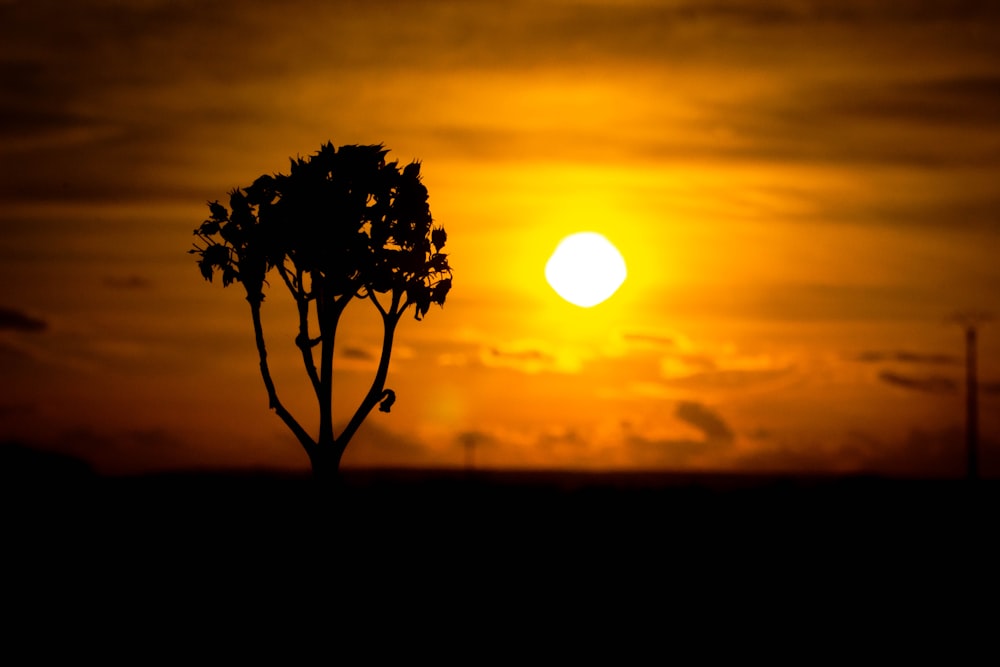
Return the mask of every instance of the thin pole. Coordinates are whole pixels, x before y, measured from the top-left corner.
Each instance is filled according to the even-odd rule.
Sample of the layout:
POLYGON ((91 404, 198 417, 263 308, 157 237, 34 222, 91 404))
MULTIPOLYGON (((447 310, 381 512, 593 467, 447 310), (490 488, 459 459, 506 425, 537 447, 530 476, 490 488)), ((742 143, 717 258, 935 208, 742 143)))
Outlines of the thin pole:
POLYGON ((967 475, 969 480, 974 480, 978 478, 978 404, 976 367, 977 363, 977 334, 975 325, 971 324, 966 327, 966 434, 967 458, 967 475))
POLYGON ((948 321, 958 324, 963 330, 965 334, 966 350, 966 413, 966 478, 971 481, 979 478, 978 413, 977 350, 977 328, 981 325, 989 322, 993 319, 990 314, 982 311, 970 310, 953 314, 948 321))
POLYGON ((473 471, 475 466, 474 453, 475 442, 473 438, 469 437, 464 443, 465 451, 465 470, 468 474, 473 471))

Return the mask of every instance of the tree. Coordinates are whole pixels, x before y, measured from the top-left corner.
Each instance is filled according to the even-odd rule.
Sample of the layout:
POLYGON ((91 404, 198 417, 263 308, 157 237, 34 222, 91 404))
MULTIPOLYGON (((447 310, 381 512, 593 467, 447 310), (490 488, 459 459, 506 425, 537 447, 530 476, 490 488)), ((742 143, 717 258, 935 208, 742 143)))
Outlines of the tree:
POLYGON ((308 454, 315 477, 335 477, 347 445, 375 405, 389 413, 396 395, 385 387, 396 325, 409 307, 420 321, 434 303, 443 306, 453 280, 444 247, 447 236, 443 228, 433 226, 426 187, 420 181, 420 162, 413 161, 399 170, 397 162, 385 162, 388 151, 381 145, 346 145, 337 149, 328 142, 312 157, 291 159, 290 174, 262 175, 251 186, 230 191, 228 208, 217 201, 208 203, 210 215, 194 233, 196 240, 192 249, 203 277, 210 282, 218 272, 225 287, 235 282, 243 285, 250 308, 262 376, 270 407, 290 429, 308 454), (268 276, 275 272, 297 305, 298 331, 294 338, 319 406, 319 432, 314 439, 281 402, 269 370, 261 313, 268 276), (336 434, 332 416, 334 347, 337 327, 345 308, 355 299, 368 302, 380 314, 383 325, 382 351, 372 385, 346 426, 336 434), (314 359, 319 347, 319 365, 314 359))

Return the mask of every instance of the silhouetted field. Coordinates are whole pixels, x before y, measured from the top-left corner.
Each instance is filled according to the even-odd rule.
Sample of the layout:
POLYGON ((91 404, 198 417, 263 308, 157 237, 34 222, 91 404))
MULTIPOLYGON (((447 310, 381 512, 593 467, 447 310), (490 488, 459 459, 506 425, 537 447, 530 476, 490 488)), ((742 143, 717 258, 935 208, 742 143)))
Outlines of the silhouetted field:
POLYGON ((611 535, 624 540, 670 541, 672 534, 769 533, 777 540, 828 535, 881 537, 897 530, 906 535, 941 535, 995 524, 1000 503, 1000 480, 897 479, 875 476, 692 474, 681 473, 396 469, 344 470, 339 488, 323 489, 308 476, 265 471, 181 472, 102 478, 74 459, 24 450, 2 457, 8 524, 30 529, 46 524, 77 531, 95 530, 108 538, 161 534, 177 539, 203 534, 214 540, 228 534, 321 534, 331 530, 369 532, 375 536, 432 534, 436 539, 455 542, 494 535, 535 537, 544 543, 611 535))
POLYGON ((505 596, 508 584, 537 587, 642 587, 645 580, 676 586, 730 585, 793 586, 803 575, 814 588, 848 580, 874 586, 925 587, 933 580, 970 585, 997 571, 998 548, 993 544, 1000 498, 998 481, 925 480, 832 476, 783 476, 428 470, 345 470, 340 489, 321 489, 307 476, 262 472, 171 473, 125 477, 99 477, 75 462, 33 454, 16 462, 7 455, 4 468, 4 524, 7 574, 49 591, 108 586, 169 596, 196 586, 222 587, 234 595, 263 595, 318 586, 407 587, 460 591, 470 584, 505 596))

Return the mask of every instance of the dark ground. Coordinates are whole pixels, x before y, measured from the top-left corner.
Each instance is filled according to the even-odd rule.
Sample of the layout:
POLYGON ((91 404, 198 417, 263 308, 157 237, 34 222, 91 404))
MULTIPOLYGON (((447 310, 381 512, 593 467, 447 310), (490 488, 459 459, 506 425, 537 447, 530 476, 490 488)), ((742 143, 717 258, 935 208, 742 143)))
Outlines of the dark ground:
MULTIPOLYGON (((123 617, 180 604, 191 613, 212 615, 219 609, 268 609, 299 596, 331 600, 357 595, 376 617, 389 600, 450 605, 451 614, 480 613, 503 602, 529 614, 548 614, 610 598, 625 606, 644 596, 653 606, 694 600, 714 608, 734 602, 752 606, 774 599, 798 600, 803 610, 849 603, 857 614, 878 614, 877 605, 973 593, 995 607, 1000 558, 997 540, 1000 482, 859 477, 809 477, 540 472, 416 470, 345 471, 341 488, 329 494, 307 477, 260 473, 182 473, 112 478, 98 477, 76 462, 7 450, 3 455, 3 535, 6 590, 22 607, 43 615, 71 603, 110 597, 123 617)), ((602 614, 617 608, 601 603, 602 614)))
POLYGON ((16 534, 57 542, 71 535, 90 548, 147 540, 225 550, 256 542, 316 542, 348 552, 404 540, 412 547, 461 549, 490 541, 531 550, 559 550, 594 544, 627 548, 677 549, 693 543, 738 545, 741 550, 809 544, 888 546, 909 542, 960 542, 995 531, 1000 510, 1000 480, 908 479, 871 476, 764 476, 712 474, 543 472, 432 470, 344 470, 340 487, 330 491, 306 476, 264 472, 184 472, 102 478, 74 459, 8 447, 0 448, 5 526, 16 534))

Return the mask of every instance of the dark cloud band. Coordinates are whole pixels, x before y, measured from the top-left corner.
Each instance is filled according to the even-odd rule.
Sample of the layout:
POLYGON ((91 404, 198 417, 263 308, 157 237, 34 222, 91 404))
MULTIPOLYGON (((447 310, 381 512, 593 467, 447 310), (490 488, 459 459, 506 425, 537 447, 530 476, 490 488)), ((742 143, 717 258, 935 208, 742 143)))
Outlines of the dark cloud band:
POLYGON ((15 309, 0 306, 0 330, 4 329, 27 332, 39 332, 45 330, 48 326, 47 322, 29 315, 22 311, 15 309))

